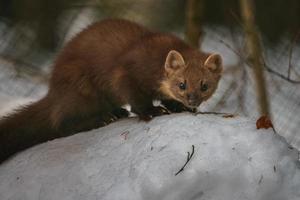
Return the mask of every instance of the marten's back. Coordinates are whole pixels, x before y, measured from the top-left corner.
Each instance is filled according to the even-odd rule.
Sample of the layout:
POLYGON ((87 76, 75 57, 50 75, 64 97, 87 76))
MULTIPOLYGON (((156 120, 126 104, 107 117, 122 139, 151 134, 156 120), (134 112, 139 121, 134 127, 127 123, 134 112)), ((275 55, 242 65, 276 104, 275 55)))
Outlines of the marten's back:
POLYGON ((151 34, 149 30, 135 23, 126 20, 118 19, 107 19, 96 23, 88 27, 73 38, 65 47, 58 57, 57 62, 57 66, 61 63, 66 63, 66 61, 79 59, 88 62, 92 65, 102 63, 111 63, 121 54, 127 50, 131 46, 136 42, 146 35, 151 34))

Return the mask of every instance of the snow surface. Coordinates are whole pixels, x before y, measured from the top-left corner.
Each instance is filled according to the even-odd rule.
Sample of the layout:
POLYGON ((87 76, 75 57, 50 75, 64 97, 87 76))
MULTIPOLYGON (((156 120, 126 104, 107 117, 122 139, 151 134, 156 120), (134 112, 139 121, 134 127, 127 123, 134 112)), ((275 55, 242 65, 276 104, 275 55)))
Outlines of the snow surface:
POLYGON ((125 119, 111 124, 103 128, 48 142, 24 151, 0 166, 0 200, 56 200, 60 199, 69 200, 129 200, 242 200, 246 199, 257 200, 300 200, 300 171, 299 152, 289 146, 281 136, 274 134, 272 130, 256 130, 255 121, 242 117, 226 118, 214 115, 196 115, 185 113, 158 117, 147 123, 139 121, 135 118, 125 119), (195 153, 183 172, 175 176, 176 172, 185 164, 187 153, 192 151, 192 145, 195 145, 195 153))

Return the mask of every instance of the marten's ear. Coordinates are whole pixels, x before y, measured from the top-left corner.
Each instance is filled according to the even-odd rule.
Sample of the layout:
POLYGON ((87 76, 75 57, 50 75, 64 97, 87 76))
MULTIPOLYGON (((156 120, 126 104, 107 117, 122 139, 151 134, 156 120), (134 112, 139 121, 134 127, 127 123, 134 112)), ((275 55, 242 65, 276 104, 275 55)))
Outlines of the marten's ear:
POLYGON ((223 68, 222 63, 222 59, 220 55, 218 54, 211 54, 206 60, 204 64, 204 67, 207 67, 210 71, 214 73, 218 73, 220 74, 222 72, 223 68))
POLYGON ((185 62, 181 54, 178 52, 174 50, 171 50, 168 54, 166 58, 165 65, 165 70, 169 73, 171 73, 179 69, 185 68, 185 62))

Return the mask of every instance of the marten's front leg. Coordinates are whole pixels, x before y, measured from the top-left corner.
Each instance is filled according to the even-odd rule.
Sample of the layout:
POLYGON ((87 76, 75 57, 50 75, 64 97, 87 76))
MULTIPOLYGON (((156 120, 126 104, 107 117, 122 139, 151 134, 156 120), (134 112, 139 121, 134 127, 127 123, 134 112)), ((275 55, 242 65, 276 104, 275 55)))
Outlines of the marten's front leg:
POLYGON ((131 111, 136 114, 137 114, 140 120, 146 121, 150 121, 153 117, 162 115, 167 114, 169 114, 169 111, 163 107, 161 106, 153 106, 151 98, 147 99, 139 99, 139 101, 135 101, 134 103, 131 103, 131 111))
POLYGON ((167 114, 169 114, 169 111, 163 107, 159 106, 153 106, 153 99, 152 95, 147 92, 143 91, 139 86, 134 80, 131 80, 125 79, 125 81, 123 80, 122 88, 121 88, 123 92, 125 95, 124 97, 131 107, 131 111, 134 113, 138 115, 139 119, 145 121, 150 121, 153 117, 162 115, 167 114))
POLYGON ((163 107, 161 106, 153 106, 153 105, 141 110, 137 109, 136 107, 132 107, 132 112, 136 113, 138 115, 139 119, 145 121, 149 121, 153 118, 157 116, 160 116, 165 114, 169 114, 169 111, 163 107))
POLYGON ((173 100, 162 100, 161 102, 170 112, 177 113, 183 112, 188 111, 186 112, 191 112, 195 113, 196 112, 196 108, 189 108, 187 107, 183 104, 177 101, 173 100))

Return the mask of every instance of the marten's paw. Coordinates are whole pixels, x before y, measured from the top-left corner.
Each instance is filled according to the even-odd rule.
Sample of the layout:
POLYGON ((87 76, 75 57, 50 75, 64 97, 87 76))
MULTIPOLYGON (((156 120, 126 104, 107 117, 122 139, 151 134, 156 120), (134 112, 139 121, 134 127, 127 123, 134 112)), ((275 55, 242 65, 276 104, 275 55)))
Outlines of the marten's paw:
POLYGON ((112 114, 118 118, 118 119, 123 118, 125 118, 129 116, 129 113, 126 109, 122 108, 118 108, 114 110, 113 110, 112 114))
POLYGON ((105 125, 109 124, 118 120, 118 119, 125 118, 129 116, 129 112, 125 109, 121 108, 118 108, 114 110, 110 113, 108 113, 102 116, 101 119, 102 124, 105 125))
POLYGON ((106 115, 101 116, 101 119, 100 117, 101 122, 105 125, 107 125, 117 120, 118 119, 115 115, 111 113, 107 113, 106 115))
POLYGON ((140 114, 138 115, 140 120, 146 121, 150 121, 153 117, 159 116, 167 114, 170 114, 170 112, 165 108, 161 106, 154 106, 150 108, 142 114, 140 114))

